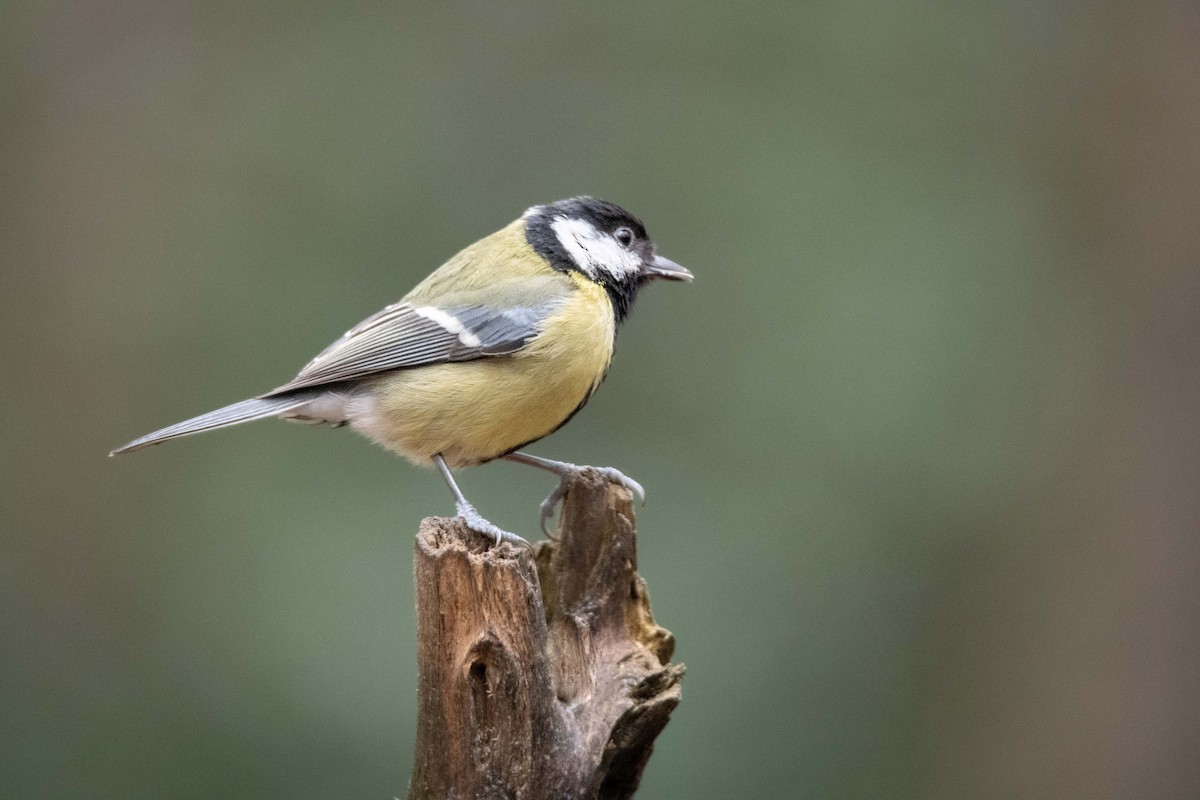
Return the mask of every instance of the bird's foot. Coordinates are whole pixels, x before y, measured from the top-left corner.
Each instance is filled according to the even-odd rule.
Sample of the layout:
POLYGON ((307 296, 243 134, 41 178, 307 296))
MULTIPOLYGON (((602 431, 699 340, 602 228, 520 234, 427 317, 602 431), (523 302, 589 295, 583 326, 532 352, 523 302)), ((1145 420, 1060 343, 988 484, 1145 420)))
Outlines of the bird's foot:
POLYGON ((523 538, 513 533, 503 530, 481 516, 470 503, 463 502, 456 503, 458 516, 462 518, 470 529, 492 540, 497 547, 502 541, 532 549, 531 544, 523 538))
POLYGON ((581 466, 562 462, 551 462, 558 466, 546 468, 560 476, 560 483, 540 505, 540 525, 543 532, 548 538, 554 538, 548 529, 548 523, 553 517, 557 506, 561 502, 572 479, 584 470, 594 470, 610 481, 626 488, 644 505, 645 499, 645 491, 639 483, 614 468, 581 466))

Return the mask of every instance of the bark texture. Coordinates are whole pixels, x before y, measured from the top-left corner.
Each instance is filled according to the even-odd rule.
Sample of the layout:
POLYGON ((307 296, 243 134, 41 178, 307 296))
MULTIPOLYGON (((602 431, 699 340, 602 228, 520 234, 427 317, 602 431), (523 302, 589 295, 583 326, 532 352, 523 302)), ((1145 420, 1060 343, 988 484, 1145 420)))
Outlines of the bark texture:
POLYGON ((415 567, 418 623, 419 705, 415 765, 408 798, 513 798, 524 800, 632 797, 656 739, 679 700, 683 665, 670 664, 674 638, 653 620, 645 583, 636 572, 636 542, 630 493, 593 472, 584 472, 570 485, 556 539, 537 543, 533 553, 507 544, 491 548, 457 518, 424 519, 416 541, 415 567))

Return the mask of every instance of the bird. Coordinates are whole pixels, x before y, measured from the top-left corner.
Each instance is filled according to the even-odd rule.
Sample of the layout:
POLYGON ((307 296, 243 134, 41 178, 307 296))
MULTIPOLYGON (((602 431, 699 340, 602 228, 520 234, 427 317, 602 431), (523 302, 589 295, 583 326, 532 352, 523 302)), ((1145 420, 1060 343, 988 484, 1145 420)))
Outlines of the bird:
MULTIPOLYGON (((458 513, 468 527, 494 542, 528 546, 528 541, 489 522, 467 501, 451 471, 500 459, 544 469, 560 477, 559 485, 540 506, 543 533, 571 478, 586 467, 533 455, 520 450, 559 429, 589 401, 608 373, 618 329, 643 285, 655 280, 692 281, 692 272, 658 253, 641 220, 616 204, 586 195, 531 207, 512 223, 458 252, 399 300, 358 323, 307 363, 292 380, 268 392, 152 432, 111 451, 110 457, 182 437, 269 417, 352 429, 418 465, 436 467, 448 486, 458 513)), ((644 499, 642 486, 610 466, 599 471, 644 499)))

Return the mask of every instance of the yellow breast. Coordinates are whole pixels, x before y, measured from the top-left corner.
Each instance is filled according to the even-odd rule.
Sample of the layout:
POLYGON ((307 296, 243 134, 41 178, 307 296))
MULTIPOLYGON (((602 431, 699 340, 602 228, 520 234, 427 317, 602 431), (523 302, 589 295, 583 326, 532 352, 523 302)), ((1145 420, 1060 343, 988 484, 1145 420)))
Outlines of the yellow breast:
POLYGON ((352 424, 370 438, 420 464, 428 464, 433 455, 441 452, 450 466, 467 466, 492 459, 551 433, 588 399, 603 379, 612 356, 615 328, 612 306, 603 287, 572 273, 575 290, 530 343, 515 355, 409 369, 382 376, 375 381, 365 407, 352 417, 352 424))

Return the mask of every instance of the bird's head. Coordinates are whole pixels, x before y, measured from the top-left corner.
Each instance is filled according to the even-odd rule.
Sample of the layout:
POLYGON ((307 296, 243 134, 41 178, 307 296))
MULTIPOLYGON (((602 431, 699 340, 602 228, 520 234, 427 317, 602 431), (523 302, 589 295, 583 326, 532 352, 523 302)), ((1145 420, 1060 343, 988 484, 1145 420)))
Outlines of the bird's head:
POLYGON ((639 219, 615 204, 594 198, 583 196, 532 207, 525 212, 526 238, 532 248, 555 268, 564 271, 573 270, 608 289, 618 321, 626 315, 639 288, 649 280, 660 279, 690 281, 694 277, 690 271, 655 252, 655 246, 639 219))

